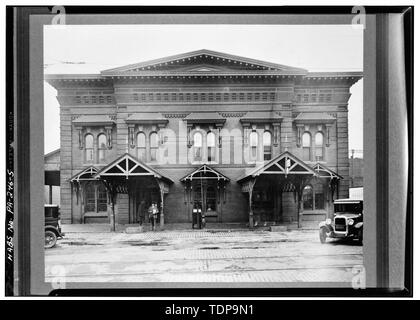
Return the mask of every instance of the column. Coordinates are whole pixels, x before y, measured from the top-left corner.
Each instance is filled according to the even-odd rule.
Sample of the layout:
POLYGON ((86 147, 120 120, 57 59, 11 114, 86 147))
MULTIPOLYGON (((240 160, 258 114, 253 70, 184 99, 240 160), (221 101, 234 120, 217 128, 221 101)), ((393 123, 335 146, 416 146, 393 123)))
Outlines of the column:
POLYGON ((254 221, 252 205, 252 200, 253 190, 256 180, 256 178, 252 179, 248 182, 248 186, 249 204, 249 228, 252 229, 254 225, 254 221))
POLYGON ((157 182, 158 182, 160 192, 161 202, 160 219, 160 227, 162 231, 164 228, 164 201, 165 187, 164 182, 158 180, 157 182))

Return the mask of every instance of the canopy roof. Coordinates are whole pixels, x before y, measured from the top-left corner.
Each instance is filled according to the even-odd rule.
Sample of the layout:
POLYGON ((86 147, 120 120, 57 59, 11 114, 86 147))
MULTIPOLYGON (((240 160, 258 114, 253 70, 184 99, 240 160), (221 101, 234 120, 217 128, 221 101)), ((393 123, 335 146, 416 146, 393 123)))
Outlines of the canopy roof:
POLYGON ((240 178, 238 180, 239 183, 243 182, 251 178, 254 178, 262 174, 273 175, 285 175, 287 178, 287 175, 309 175, 318 176, 318 173, 311 167, 306 164, 306 163, 287 151, 285 151, 273 159, 266 163, 256 168, 253 168, 247 172, 240 178))
POLYGON ((327 167, 323 165, 318 162, 318 163, 315 164, 314 169, 318 174, 320 178, 329 178, 334 179, 334 178, 338 179, 342 179, 344 178, 332 170, 327 167))
POLYGON ((229 181, 229 178, 212 168, 205 164, 203 165, 186 176, 180 179, 180 181, 184 182, 189 181, 203 179, 214 179, 219 181, 221 180, 226 182, 229 181))
POLYGON ((95 177, 101 178, 106 177, 124 177, 127 179, 131 177, 152 176, 158 179, 164 180, 165 182, 174 183, 171 179, 163 175, 155 169, 143 163, 131 155, 127 153, 124 154, 106 166, 96 173, 95 177))
POLYGON ((97 168, 93 166, 89 166, 81 171, 70 178, 70 182, 74 182, 87 181, 96 180, 98 179, 94 176, 97 174, 98 170, 97 168))

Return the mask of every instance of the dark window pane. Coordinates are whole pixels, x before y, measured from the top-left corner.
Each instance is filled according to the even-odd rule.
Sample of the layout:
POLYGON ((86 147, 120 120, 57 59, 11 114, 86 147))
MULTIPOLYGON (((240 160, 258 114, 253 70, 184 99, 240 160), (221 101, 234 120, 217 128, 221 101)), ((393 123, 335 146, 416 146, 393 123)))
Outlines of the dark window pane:
POLYGON ((95 195, 95 190, 93 186, 92 185, 88 185, 85 190, 85 207, 84 205, 85 212, 91 212, 95 211, 95 206, 96 202, 95 195))
POLYGON ((215 161, 215 147, 208 147, 208 161, 215 161))
POLYGON ((307 186, 304 188, 303 195, 303 206, 304 210, 313 210, 313 190, 311 186, 307 186))
POLYGON ((100 211, 107 211, 107 195, 105 187, 103 185, 99 185, 98 188, 98 197, 97 210, 100 211))

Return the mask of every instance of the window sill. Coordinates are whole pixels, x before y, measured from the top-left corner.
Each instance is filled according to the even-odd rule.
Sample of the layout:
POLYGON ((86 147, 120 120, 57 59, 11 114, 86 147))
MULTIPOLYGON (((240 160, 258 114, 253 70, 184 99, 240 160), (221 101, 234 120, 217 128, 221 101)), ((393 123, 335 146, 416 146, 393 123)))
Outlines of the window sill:
POLYGON ((97 217, 108 216, 108 215, 107 211, 101 211, 97 212, 89 211, 90 212, 86 212, 85 211, 84 216, 95 217, 97 217))

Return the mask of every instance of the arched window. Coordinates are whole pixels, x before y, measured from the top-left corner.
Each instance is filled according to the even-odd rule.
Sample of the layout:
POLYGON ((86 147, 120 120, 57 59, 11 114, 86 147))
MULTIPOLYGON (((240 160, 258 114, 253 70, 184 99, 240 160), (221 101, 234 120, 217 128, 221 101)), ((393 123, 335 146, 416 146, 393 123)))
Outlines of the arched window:
POLYGON ((137 155, 138 159, 142 161, 146 161, 146 136, 143 132, 139 132, 137 135, 137 155))
POLYGON ((311 159, 311 134, 307 132, 304 132, 302 136, 302 140, 303 156, 303 160, 308 161, 312 160, 311 159))
POLYGON ((158 135, 156 132, 152 132, 150 135, 150 160, 152 161, 156 161, 157 159, 158 141, 158 135))
POLYGON ((250 160, 255 160, 257 159, 258 141, 258 135, 256 131, 252 131, 250 134, 250 160))
POLYGON ((322 132, 317 132, 315 135, 315 155, 316 161, 323 161, 324 159, 324 137, 322 132))
POLYGON ((270 131, 265 131, 263 135, 264 156, 264 160, 267 161, 267 160, 271 160, 272 154, 272 135, 270 131))
POLYGON ((193 134, 193 145, 194 161, 201 161, 202 159, 202 137, 201 133, 197 132, 193 134))
POLYGON ((85 137, 85 161, 88 162, 93 162, 93 149, 94 151, 93 144, 93 140, 94 142, 93 135, 91 134, 87 134, 85 137))
POLYGON ((98 162, 101 163, 105 162, 105 158, 106 144, 107 141, 106 136, 105 134, 99 134, 98 137, 98 162))
POLYGON ((308 185, 304 187, 302 199, 303 201, 303 209, 306 210, 313 210, 314 208, 313 190, 312 186, 308 185))
POLYGON ((207 158, 208 156, 208 161, 211 162, 216 160, 216 136, 214 132, 208 132, 207 135, 207 147, 208 153, 207 158))

